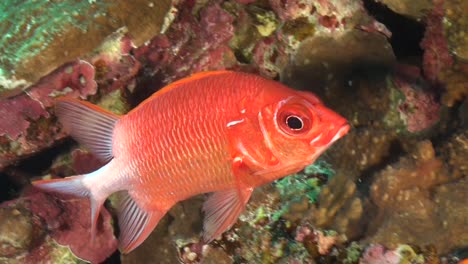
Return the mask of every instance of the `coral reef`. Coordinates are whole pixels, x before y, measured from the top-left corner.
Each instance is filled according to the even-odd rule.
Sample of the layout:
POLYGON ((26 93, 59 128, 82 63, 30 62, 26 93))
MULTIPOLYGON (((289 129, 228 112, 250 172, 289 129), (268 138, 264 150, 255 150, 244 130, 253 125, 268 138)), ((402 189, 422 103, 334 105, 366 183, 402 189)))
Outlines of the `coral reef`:
POLYGON ((116 250, 118 241, 114 238, 111 216, 107 211, 103 211, 99 222, 98 229, 94 242, 90 244, 91 238, 90 228, 91 224, 89 202, 85 200, 75 200, 55 198, 29 189, 23 197, 12 202, 4 203, 0 205, 2 211, 1 226, 6 232, 2 232, 1 244, 3 249, 0 259, 7 258, 5 262, 14 261, 28 263, 43 262, 48 260, 52 261, 57 257, 63 258, 64 253, 59 256, 54 256, 56 250, 61 250, 57 245, 68 246, 73 255, 94 263, 102 262, 116 250), (11 221, 15 221, 13 229, 11 221), (7 214, 13 216, 8 218, 7 214))
POLYGON ((85 98, 89 95, 96 93, 96 83, 94 79, 94 69, 90 63, 80 60, 62 66, 25 91, 17 95, 11 96, 0 101, 0 140, 2 143, 0 149, 0 168, 7 166, 21 157, 29 155, 45 148, 49 147, 57 140, 61 139, 65 136, 55 124, 48 110, 53 104, 54 98, 63 95, 85 98))
POLYGON ((436 101, 436 96, 422 80, 407 81, 397 76, 392 76, 389 82, 396 87, 397 91, 395 91, 390 88, 394 109, 393 113, 389 113, 390 117, 393 114, 398 113, 398 117, 403 124, 402 124, 406 131, 413 133, 420 132, 429 128, 439 121, 440 103, 436 101))
POLYGON ((0 169, 41 150, 51 147, 56 142, 61 140, 66 136, 56 122, 52 108, 57 97, 66 96, 84 99, 96 95, 93 100, 109 108, 117 113, 124 113, 128 109, 123 90, 132 85, 131 81, 136 75, 140 66, 134 58, 128 54, 132 45, 124 31, 119 31, 109 37, 101 46, 96 49, 95 53, 90 55, 89 62, 84 60, 78 60, 74 62, 66 63, 27 89, 18 91, 14 94, 8 93, 0 102, 0 169), (97 89, 99 84, 99 93, 97 89))
POLYGON ((432 11, 427 19, 427 25, 423 41, 421 43, 422 48, 425 50, 424 57, 424 72, 427 78, 432 81, 437 80, 437 76, 443 69, 448 68, 453 65, 453 59, 450 53, 447 41, 445 37, 443 21, 445 12, 443 0, 436 0, 432 11))
POLYGON ((375 180, 371 187, 370 195, 373 203, 379 208, 374 220, 370 224, 366 241, 380 243, 392 248, 401 243, 408 243, 422 246, 429 243, 435 246, 438 252, 445 253, 458 247, 465 246, 468 240, 467 233, 467 227, 462 215, 466 214, 466 207, 458 202, 468 199, 462 190, 466 187, 466 165, 460 165, 467 161, 461 161, 459 157, 464 157, 468 154, 467 133, 462 133, 454 136, 442 150, 448 152, 447 156, 453 158, 446 163, 435 155, 435 151, 430 142, 426 141, 421 142, 413 153, 375 175, 375 180), (446 228, 450 221, 451 230, 457 230, 457 235, 453 235, 446 228), (450 188, 450 195, 446 192, 450 188))
POLYGON ((32 2, 20 0, 14 0, 7 2, 1 2, 0 9, 2 15, 0 19, 1 45, 0 51, 4 54, 0 60, 0 75, 9 78, 23 79, 29 82, 36 82, 39 78, 65 63, 86 55, 101 43, 105 37, 118 29, 125 26, 131 31, 136 44, 140 45, 160 32, 165 16, 172 2, 168 0, 158 0, 157 4, 139 0, 130 3, 126 1, 87 1, 71 2, 63 1, 55 2, 44 0, 40 0, 32 2))
POLYGON ((320 161, 301 172, 256 190, 240 220, 227 232, 206 246, 200 240, 203 195, 182 202, 173 208, 143 244, 130 254, 117 256, 121 263, 347 263, 454 263, 468 256, 467 217, 468 158, 467 110, 468 78, 466 24, 467 2, 460 0, 374 0, 397 13, 424 26, 424 37, 416 43, 394 44, 399 38, 392 38, 401 28, 387 28, 385 17, 375 13, 366 1, 332 0, 309 1, 299 0, 259 0, 133 1, 84 1, 80 3, 41 1, 30 2, 15 0, 15 5, 0 4, 1 49, 5 55, 0 60, 0 184, 2 197, 9 199, 0 204, 0 263, 81 263, 81 259, 94 262, 114 263, 107 259, 117 248, 112 196, 99 221, 99 231, 94 244, 89 241, 89 201, 39 193, 28 185, 29 180, 39 177, 61 177, 93 171, 103 165, 92 154, 73 145, 56 121, 53 108, 55 98, 65 95, 90 101, 121 115, 166 84, 199 71, 230 69, 257 73, 295 88, 314 92, 329 106, 346 117, 354 129, 323 155, 320 161), (422 50, 410 58, 395 57, 393 49, 408 45, 421 46, 422 50), (33 13, 37 20, 24 15, 25 11, 33 13), (384 18, 380 23, 372 16, 384 18), (43 161, 42 167, 32 165, 43 161))
POLYGON ((385 5, 396 13, 405 15, 413 18, 419 20, 424 19, 428 11, 432 9, 433 4, 433 0, 419 0, 413 1, 415 0, 375 0, 385 5))
POLYGON ((359 262, 361 264, 372 264, 377 263, 388 264, 411 263, 419 264, 426 263, 423 256, 417 255, 411 247, 407 245, 399 245, 396 249, 392 250, 387 250, 381 245, 377 244, 373 244, 366 249, 361 258, 359 262))
POLYGON ((425 76, 431 81, 441 81, 444 85, 447 91, 443 96, 443 102, 449 106, 453 106, 455 102, 463 100, 468 94, 468 88, 466 80, 466 55, 464 52, 468 44, 467 38, 464 36, 466 31, 466 12, 461 11, 467 8, 466 2, 460 1, 453 1, 435 0, 434 6, 427 19, 427 24, 424 38, 420 44, 425 51, 423 65, 425 76))
POLYGON ((311 221, 315 227, 334 230, 341 234, 345 234, 347 239, 352 239, 357 237, 363 233, 362 217, 364 216, 364 208, 363 201, 356 193, 356 186, 353 181, 346 176, 338 174, 325 186, 321 189, 317 207, 312 207, 312 210, 303 217, 304 222, 311 221))

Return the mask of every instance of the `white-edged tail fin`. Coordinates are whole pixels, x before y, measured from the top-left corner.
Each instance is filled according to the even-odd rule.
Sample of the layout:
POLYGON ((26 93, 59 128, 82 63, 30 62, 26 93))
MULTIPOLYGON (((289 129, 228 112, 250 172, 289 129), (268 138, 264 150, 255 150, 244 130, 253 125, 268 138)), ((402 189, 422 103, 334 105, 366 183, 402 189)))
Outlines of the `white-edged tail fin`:
POLYGON ((42 190, 49 192, 54 192, 76 196, 81 197, 89 197, 90 191, 83 185, 82 180, 85 175, 77 175, 79 176, 74 176, 60 179, 40 180, 32 182, 34 186, 42 190))
POLYGON ((80 197, 88 197, 90 201, 91 211, 91 232, 92 238, 94 241, 96 230, 97 222, 100 210, 104 202, 106 197, 98 197, 92 193, 92 190, 88 189, 83 183, 83 179, 90 176, 92 174, 87 174, 85 175, 79 175, 65 178, 61 179, 41 180, 32 182, 35 187, 41 190, 48 192, 66 194, 75 196, 80 197))
POLYGON ((119 116, 90 103, 70 98, 61 98, 57 100, 55 111, 60 121, 65 128, 79 143, 84 145, 105 162, 108 162, 113 157, 112 152, 112 140, 114 127, 119 118, 119 116))
POLYGON ((155 210, 151 211, 146 211, 138 206, 138 205, 126 191, 121 197, 119 206, 118 207, 118 219, 120 231, 119 244, 120 251, 123 253, 127 253, 131 251, 141 244, 150 234, 164 215, 165 215, 166 211, 155 210))

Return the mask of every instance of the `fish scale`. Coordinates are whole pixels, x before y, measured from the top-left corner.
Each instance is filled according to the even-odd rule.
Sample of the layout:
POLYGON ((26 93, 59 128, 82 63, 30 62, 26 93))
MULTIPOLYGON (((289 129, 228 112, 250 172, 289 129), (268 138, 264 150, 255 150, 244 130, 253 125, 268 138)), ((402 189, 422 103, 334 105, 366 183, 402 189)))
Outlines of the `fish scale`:
MULTIPOLYGON (((151 201, 141 201, 142 204, 150 203, 154 200, 167 199, 166 203, 174 203, 178 201, 174 198, 183 199, 199 193, 208 192, 218 189, 224 189, 232 187, 232 183, 230 170, 229 153, 225 150, 226 140, 222 129, 218 124, 223 124, 219 120, 219 115, 215 114, 207 122, 205 117, 200 114, 207 111, 190 111, 186 103, 180 107, 184 109, 176 109, 177 113, 191 112, 190 118, 186 118, 184 125, 191 128, 189 133, 185 132, 183 136, 174 136, 177 129, 178 116, 173 119, 168 118, 169 114, 158 109, 167 107, 171 103, 159 102, 153 106, 149 105, 154 113, 161 113, 162 117, 155 116, 148 128, 159 128, 169 123, 170 133, 165 134, 159 133, 157 129, 153 130, 153 134, 161 134, 156 141, 145 142, 143 137, 144 131, 137 133, 138 137, 132 137, 131 141, 126 141, 131 145, 124 148, 130 150, 128 155, 136 157, 139 179, 143 178, 143 182, 139 183, 142 187, 139 191, 143 197, 152 197, 151 201), (146 144, 150 146, 147 153, 143 152, 132 153, 133 145, 140 146, 146 144), (164 184, 167 178, 171 178, 173 190, 164 184), (148 157, 153 157, 148 165, 146 161, 148 157), (157 186, 154 188, 147 188, 143 186, 157 186), (224 142, 217 145, 216 142, 224 142), (223 167, 224 170, 216 170, 223 167)), ((138 112, 133 115, 129 115, 125 123, 117 127, 121 131, 132 131, 124 126, 126 124, 134 125, 148 120, 132 120, 133 117, 139 118, 138 112)), ((167 96, 166 99, 177 100, 175 96, 171 97, 167 96)))
POLYGON ((254 188, 299 171, 312 162, 335 141, 346 134, 350 128, 346 120, 328 108, 313 94, 294 90, 274 81, 268 80, 252 74, 226 71, 200 73, 173 83, 154 94, 126 115, 118 116, 89 103, 67 98, 58 99, 56 112, 65 129, 82 144, 108 163, 96 171, 88 174, 59 179, 37 181, 32 184, 45 191, 65 193, 89 198, 91 206, 91 233, 95 234, 99 211, 105 200, 112 193, 123 190, 121 202, 117 208, 120 231, 120 248, 123 253, 130 252, 144 241, 168 210, 177 202, 201 193, 213 192, 201 208, 205 211, 203 241, 207 243, 220 235, 234 223, 245 207, 254 188))

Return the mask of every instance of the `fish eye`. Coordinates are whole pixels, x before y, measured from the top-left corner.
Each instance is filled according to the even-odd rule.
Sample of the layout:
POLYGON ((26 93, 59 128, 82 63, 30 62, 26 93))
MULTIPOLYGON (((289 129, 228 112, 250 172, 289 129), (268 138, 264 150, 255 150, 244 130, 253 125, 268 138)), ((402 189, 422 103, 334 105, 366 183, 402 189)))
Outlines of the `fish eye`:
POLYGON ((288 117, 287 115, 285 122, 286 120, 286 125, 292 130, 301 130, 304 126, 304 124, 301 118, 297 116, 293 115, 289 115, 288 117))
POLYGON ((308 132, 311 128, 312 124, 312 117, 307 111, 300 109, 289 109, 284 112, 280 111, 277 121, 278 126, 284 133, 292 136, 301 135, 308 132))

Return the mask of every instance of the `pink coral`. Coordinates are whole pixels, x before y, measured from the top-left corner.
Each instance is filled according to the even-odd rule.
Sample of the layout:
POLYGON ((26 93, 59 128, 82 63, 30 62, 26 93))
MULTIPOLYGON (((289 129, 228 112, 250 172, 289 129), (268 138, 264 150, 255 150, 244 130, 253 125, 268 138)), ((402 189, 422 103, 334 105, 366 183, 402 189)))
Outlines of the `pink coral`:
POLYGON ((359 262, 361 264, 399 264, 401 259, 398 254, 397 252, 393 251, 387 250, 381 245, 377 244, 373 244, 368 247, 365 251, 359 262))
POLYGON ((63 65, 20 94, 0 100, 0 169, 23 157, 39 151, 40 150, 49 147, 57 140, 62 139, 65 135, 50 117, 49 108, 53 105, 55 98, 64 95, 84 98, 95 93, 97 86, 94 80, 94 67, 86 61, 78 60, 63 65))
POLYGON ((133 48, 133 43, 130 37, 124 33, 127 33, 123 30, 115 33, 108 37, 103 44, 89 60, 92 63, 96 70, 96 80, 100 87, 101 91, 105 91, 108 92, 116 90, 125 86, 136 76, 142 65, 130 54, 133 48))
POLYGON ((204 7, 200 11, 200 19, 197 19, 192 13, 192 6, 188 3, 179 3, 180 13, 173 23, 169 31, 164 35, 157 36, 147 44, 135 50, 135 55, 137 59, 146 65, 145 71, 152 76, 159 74, 164 85, 185 76, 193 72, 211 70, 216 70, 228 68, 234 66, 237 62, 233 53, 228 44, 234 34, 233 16, 227 12, 216 1, 213 3, 204 7))
POLYGON ((274 78, 278 77, 278 75, 287 64, 288 60, 284 45, 278 44, 274 37, 270 37, 262 40, 263 41, 258 42, 254 49, 253 54, 253 60, 257 66, 258 64, 260 74, 269 78, 274 78))
POLYGON ((316 246, 317 250, 320 255, 325 255, 329 254, 331 250, 338 242, 338 236, 335 234, 325 234, 322 230, 312 229, 307 226, 301 226, 297 228, 295 240, 302 243, 307 244, 312 244, 316 246))
POLYGON ((62 199, 53 197, 47 194, 33 192, 23 198, 25 202, 29 204, 28 206, 32 213, 44 220, 50 232, 52 238, 59 244, 69 246, 72 252, 78 257, 94 263, 99 263, 103 261, 113 253, 117 248, 117 240, 113 234, 113 230, 111 216, 105 209, 101 210, 100 218, 98 224, 98 229, 94 241, 92 240, 90 231, 91 227, 90 209, 89 202, 85 199, 62 199))
POLYGON ((313 8, 310 2, 302 0, 270 0, 269 2, 271 7, 282 20, 290 20, 295 19, 305 13, 312 13, 313 8))
POLYGON ((47 112, 47 108, 53 105, 54 97, 67 94, 75 97, 80 96, 84 98, 88 95, 96 93, 96 84, 94 81, 94 68, 88 63, 84 61, 78 61, 64 65, 42 79, 35 85, 26 90, 25 93, 8 98, 4 100, 0 101, 0 136, 6 135, 13 140, 17 140, 20 135, 25 135, 31 121, 35 121, 40 117, 49 117, 49 113, 47 112))
POLYGON ((444 27, 443 22, 445 14, 444 5, 444 0, 434 0, 434 6, 432 11, 428 16, 426 29, 423 40, 420 45, 424 49, 423 64, 424 73, 427 79, 433 82, 437 80, 439 75, 443 69, 449 68, 453 63, 453 59, 450 54, 448 44, 444 32, 444 27))
POLYGON ((75 174, 82 174, 89 173, 96 170, 104 165, 103 162, 98 159, 97 158, 94 154, 77 149, 78 150, 74 150, 71 154, 72 158, 72 164, 75 174))
POLYGON ((30 124, 30 120, 35 120, 42 116, 47 118, 50 114, 42 107, 41 103, 35 100, 24 94, 19 96, 0 101, 0 136, 7 135, 10 139, 15 140, 22 134, 26 131, 30 124))
POLYGON ((96 236, 94 241, 91 240, 90 228, 91 224, 89 201, 82 199, 66 199, 38 192, 34 189, 28 189, 22 198, 1 204, 0 207, 9 207, 14 206, 20 210, 25 210, 31 213, 31 220, 43 225, 42 229, 47 230, 50 236, 41 242, 36 242, 40 245, 34 247, 24 259, 25 263, 38 263, 33 260, 38 260, 42 261, 51 258, 50 250, 53 250, 47 240, 51 239, 60 245, 69 246, 71 251, 78 257, 89 261, 93 263, 101 263, 113 253, 117 248, 117 240, 113 233, 112 221, 111 216, 105 209, 101 211, 96 236))
POLYGON ((129 52, 134 48, 131 39, 123 33, 119 31, 109 37, 105 41, 88 60, 77 60, 63 65, 41 79, 23 92, 12 94, 0 101, 0 169, 28 155, 49 147, 66 136, 51 114, 55 99, 59 97, 64 96, 86 99, 88 96, 96 94, 98 83, 100 90, 99 96, 127 86, 132 83, 140 69, 140 63, 129 52))
POLYGON ((32 99, 38 101, 45 107, 49 107, 53 105, 56 97, 65 95, 73 97, 79 97, 84 99, 89 95, 95 94, 97 89, 97 85, 94 79, 95 75, 94 67, 88 62, 82 60, 78 60, 74 62, 64 64, 52 73, 43 78, 26 92, 32 99))
POLYGON ((395 77, 394 82, 400 91, 404 94, 405 98, 403 102, 398 107, 398 111, 400 112, 400 116, 404 119, 408 131, 413 133, 415 132, 419 132, 428 128, 435 124, 439 119, 440 104, 436 101, 435 96, 427 87, 420 87, 420 85, 415 82, 408 82, 401 78, 395 77))

